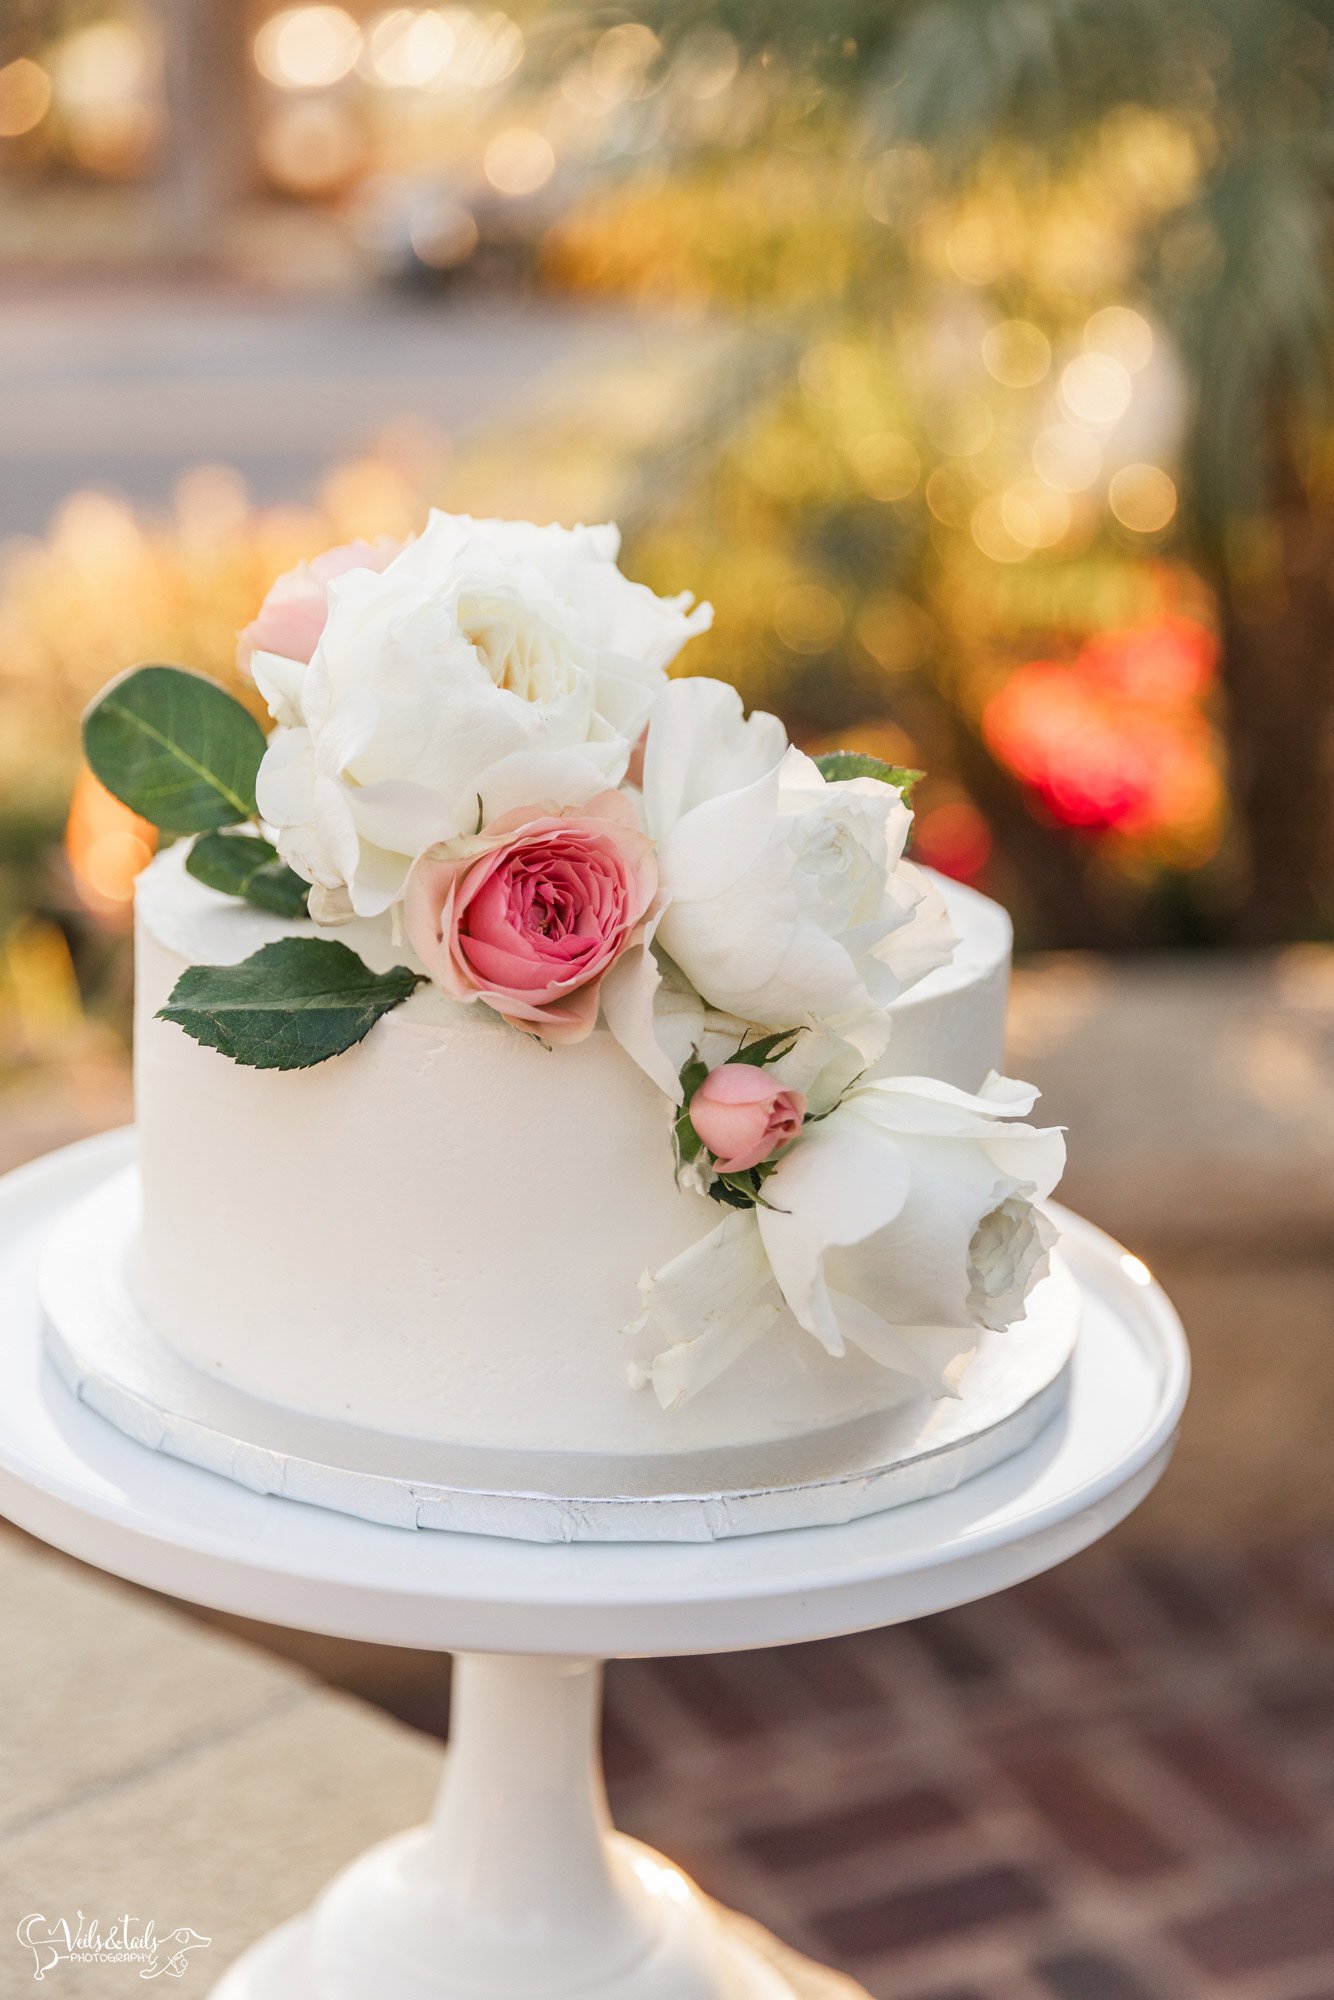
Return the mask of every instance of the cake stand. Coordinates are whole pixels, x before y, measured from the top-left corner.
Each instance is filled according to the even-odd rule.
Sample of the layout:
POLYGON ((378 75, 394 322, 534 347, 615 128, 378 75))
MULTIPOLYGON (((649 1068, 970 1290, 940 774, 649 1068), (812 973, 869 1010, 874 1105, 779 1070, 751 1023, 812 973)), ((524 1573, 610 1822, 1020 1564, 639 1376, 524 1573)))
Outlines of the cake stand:
POLYGON ((105 1175, 121 1141, 115 1136, 66 1149, 0 1181, 0 1510, 29 1532, 104 1570, 205 1606, 332 1635, 456 1653, 455 1721, 439 1802, 431 1824, 376 1848, 337 1877, 311 1910, 255 1945, 222 1979, 213 2000, 831 2000, 857 1992, 848 1981, 798 1960, 756 1927, 717 1908, 664 1858, 611 1831, 596 1749, 600 1660, 613 1656, 715 1652, 809 1640, 919 1617, 1000 1590, 1081 1550, 1127 1515, 1159 1478, 1173 1446, 1189 1380, 1185 1343, 1174 1311, 1143 1265, 1094 1228, 1068 1217, 1067 1251, 1083 1297, 1084 1321, 1068 1406, 1024 1452, 944 1495, 856 1521, 702 1544, 543 1544, 387 1527, 248 1489, 133 1442, 73 1398, 43 1357, 35 1281, 42 1238, 61 1210, 105 1175))

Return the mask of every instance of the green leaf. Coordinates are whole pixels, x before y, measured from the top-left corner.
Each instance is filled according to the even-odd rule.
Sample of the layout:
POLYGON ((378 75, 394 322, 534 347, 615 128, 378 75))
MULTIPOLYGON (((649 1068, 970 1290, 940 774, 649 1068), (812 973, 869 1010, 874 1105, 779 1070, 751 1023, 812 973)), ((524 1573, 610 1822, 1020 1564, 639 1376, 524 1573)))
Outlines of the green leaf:
POLYGON ((272 844, 255 835, 210 832, 195 840, 185 864, 188 873, 215 890, 241 898, 260 909, 281 917, 300 918, 307 915, 309 885, 282 861, 272 844))
POLYGON ((312 1067, 356 1045, 382 1015, 408 998, 424 979, 404 966, 375 975, 352 950, 333 940, 288 937, 267 944, 239 965, 191 967, 181 975, 158 1017, 178 1024, 195 1039, 247 1067, 290 1070, 312 1067))
POLYGON ((925 775, 920 770, 892 765, 869 754, 846 751, 835 751, 817 757, 813 760, 824 778, 831 783, 860 778, 871 778, 896 788, 907 799, 916 783, 925 775))
POLYGON ((726 1059, 728 1064, 743 1064, 759 1067, 763 1067, 785 1055, 794 1044, 802 1029, 798 1028, 779 1031, 745 1045, 726 1059))
POLYGON ((105 788, 160 830, 178 834, 200 833, 251 819, 256 815, 255 782, 265 747, 264 733, 249 712, 216 682, 176 666, 151 665, 134 668, 109 684, 88 708, 83 721, 84 751, 90 766, 105 788))
POLYGON ((696 1091, 709 1073, 708 1065, 696 1056, 689 1059, 680 1071, 680 1080, 683 1091, 683 1109, 687 1108, 696 1091))
POLYGON ((698 1157, 703 1148, 702 1143, 691 1121, 688 1110, 678 1116, 673 1129, 678 1161, 682 1165, 687 1165, 698 1157))

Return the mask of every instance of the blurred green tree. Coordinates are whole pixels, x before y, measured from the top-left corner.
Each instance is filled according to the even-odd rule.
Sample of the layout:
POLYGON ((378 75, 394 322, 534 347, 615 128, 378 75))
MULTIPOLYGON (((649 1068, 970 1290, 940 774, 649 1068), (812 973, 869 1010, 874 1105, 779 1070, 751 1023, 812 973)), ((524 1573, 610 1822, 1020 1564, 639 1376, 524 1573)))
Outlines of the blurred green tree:
POLYGON ((706 22, 725 25, 745 49, 812 70, 848 99, 869 148, 924 146, 939 172, 963 180, 981 170, 990 148, 1010 140, 1060 158, 1097 119, 1126 104, 1167 112, 1195 131, 1201 170, 1190 197, 1143 231, 1139 282, 1175 335, 1191 391, 1183 524, 1190 553, 1212 583, 1219 605, 1238 874, 1228 929, 1256 941, 1326 933, 1334 916, 1334 473, 1329 444, 1334 382, 1334 9, 1327 0, 824 0, 816 33, 803 0, 718 0, 687 7, 662 1, 652 22, 670 42, 706 22))

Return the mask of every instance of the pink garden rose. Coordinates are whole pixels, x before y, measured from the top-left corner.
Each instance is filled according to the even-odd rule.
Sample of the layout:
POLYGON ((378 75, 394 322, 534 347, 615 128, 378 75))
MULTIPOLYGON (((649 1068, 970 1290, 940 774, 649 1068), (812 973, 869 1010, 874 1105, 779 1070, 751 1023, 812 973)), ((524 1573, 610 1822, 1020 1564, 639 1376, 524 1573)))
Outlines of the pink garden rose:
POLYGON ((576 1042, 590 1033, 598 1018, 600 981, 635 935, 657 893, 658 875, 652 840, 639 827, 630 801, 618 791, 606 791, 579 808, 560 812, 544 806, 523 807, 501 815, 479 834, 430 849, 414 863, 406 887, 405 920, 409 940, 441 990, 458 1001, 486 1001, 509 1023, 549 1042, 576 1042))
POLYGON ((308 665, 323 632, 328 613, 328 583, 355 568, 382 572, 401 551, 403 544, 384 536, 374 543, 361 540, 333 548, 279 576, 268 592, 256 618, 238 634, 237 664, 242 673, 249 673, 251 656, 258 650, 308 665))
POLYGON ((739 1173, 756 1166, 790 1144, 800 1134, 807 1101, 801 1093, 782 1087, 759 1067, 742 1063, 726 1063, 712 1070, 696 1090, 689 1104, 689 1119, 704 1146, 714 1155, 721 1173, 739 1173))

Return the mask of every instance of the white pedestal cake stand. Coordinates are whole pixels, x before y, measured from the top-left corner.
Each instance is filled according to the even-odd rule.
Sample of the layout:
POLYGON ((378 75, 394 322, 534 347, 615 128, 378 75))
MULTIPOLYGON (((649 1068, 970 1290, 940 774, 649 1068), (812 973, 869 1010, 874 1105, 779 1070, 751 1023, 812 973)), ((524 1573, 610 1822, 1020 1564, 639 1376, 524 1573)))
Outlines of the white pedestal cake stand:
POLYGON ((26 1530, 90 1563, 150 1587, 229 1612, 344 1637, 456 1652, 455 1728, 432 1824, 374 1849, 335 1880, 310 1912, 262 1940, 223 1977, 213 2000, 729 2000, 834 2000, 850 1983, 794 1958, 754 1926, 718 1910, 665 1859, 611 1831, 596 1750, 600 1660, 610 1656, 688 1654, 803 1641, 918 1617, 1001 1589, 1077 1553, 1128 1514, 1159 1478, 1173 1445, 1189 1379, 1185 1345, 1175 1313, 1144 1267, 1096 1229, 1072 1219, 1067 1250, 1084 1298, 1084 1321, 1068 1407, 1025 1452, 945 1495, 850 1523, 698 1544, 541 1544, 383 1526, 251 1490, 136 1444, 72 1398, 42 1355, 35 1269, 47 1225, 106 1171, 116 1137, 67 1149, 0 1182, 0 1509, 26 1530))

